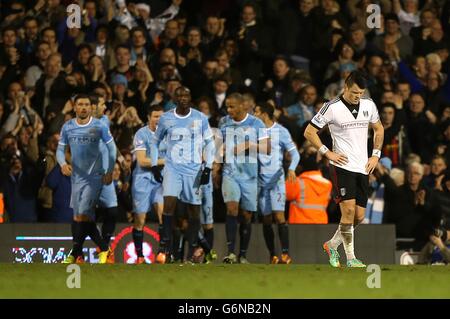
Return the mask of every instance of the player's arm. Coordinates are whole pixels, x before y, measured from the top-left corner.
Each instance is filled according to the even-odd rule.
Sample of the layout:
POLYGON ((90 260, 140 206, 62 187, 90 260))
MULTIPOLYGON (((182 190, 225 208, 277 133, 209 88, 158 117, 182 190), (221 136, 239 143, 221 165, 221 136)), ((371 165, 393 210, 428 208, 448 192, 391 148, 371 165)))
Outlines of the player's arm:
POLYGON ((66 176, 70 176, 72 173, 72 169, 71 165, 66 162, 65 154, 65 150, 68 143, 68 140, 66 132, 64 128, 65 127, 63 127, 60 134, 61 138, 58 144, 58 146, 56 152, 56 158, 59 165, 60 165, 62 174, 66 176))
POLYGON ((291 162, 288 169, 287 177, 287 181, 294 183, 296 180, 296 176, 295 172, 296 168, 297 167, 300 160, 300 155, 296 147, 295 146, 289 150, 288 149, 288 154, 289 152, 291 158, 291 162))
POLYGON ((102 125, 101 128, 101 138, 104 143, 105 142, 108 161, 108 166, 106 174, 103 177, 103 183, 107 185, 112 183, 112 175, 114 168, 116 160, 117 150, 113 137, 109 129, 106 125, 102 125))
POLYGON ((162 177, 160 169, 158 168, 159 146, 161 142, 164 138, 167 132, 164 127, 163 119, 160 119, 160 121, 156 131, 150 144, 150 152, 151 168, 153 175, 157 182, 162 183, 163 177, 162 177))
POLYGON ((261 154, 266 155, 270 155, 271 153, 271 140, 269 136, 265 137, 260 139, 258 139, 258 153, 261 154))
POLYGON ((318 134, 319 129, 310 123, 307 127, 305 131, 304 136, 314 147, 318 149, 320 154, 324 156, 328 159, 333 161, 341 165, 345 165, 348 161, 347 157, 344 155, 335 153, 330 150, 322 143, 318 134))
POLYGON ((377 165, 379 160, 381 156, 381 150, 383 145, 384 137, 384 128, 379 119, 376 123, 371 123, 371 126, 374 132, 373 144, 373 148, 372 155, 369 159, 366 165, 366 171, 368 174, 372 174, 377 165))

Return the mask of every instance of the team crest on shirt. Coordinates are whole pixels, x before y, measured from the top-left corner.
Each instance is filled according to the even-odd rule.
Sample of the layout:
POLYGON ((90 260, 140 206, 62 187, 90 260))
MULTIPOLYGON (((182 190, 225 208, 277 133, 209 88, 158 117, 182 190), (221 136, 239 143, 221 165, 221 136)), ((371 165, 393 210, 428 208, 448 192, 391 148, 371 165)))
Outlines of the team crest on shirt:
POLYGON ((340 192, 341 196, 345 196, 346 192, 346 188, 340 188, 340 192))
POLYGON ((92 129, 89 129, 88 133, 92 135, 96 134, 96 129, 94 128, 90 128, 92 129))
POLYGON ((363 113, 364 117, 368 117, 368 111, 363 111, 363 113))

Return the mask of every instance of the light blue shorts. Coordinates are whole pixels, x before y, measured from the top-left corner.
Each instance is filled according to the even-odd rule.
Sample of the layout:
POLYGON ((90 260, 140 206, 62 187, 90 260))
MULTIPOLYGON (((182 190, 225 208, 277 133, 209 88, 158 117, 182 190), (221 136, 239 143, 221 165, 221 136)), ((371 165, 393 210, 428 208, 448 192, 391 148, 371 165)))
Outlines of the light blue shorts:
POLYGON ((182 202, 194 205, 202 205, 201 194, 201 187, 196 182, 197 176, 184 175, 178 172, 171 170, 166 167, 164 171, 163 182, 163 197, 169 196, 176 197, 182 202))
POLYGON ((112 183, 108 185, 103 185, 101 191, 99 200, 98 205, 103 208, 109 208, 116 207, 118 206, 117 197, 115 189, 114 183, 112 183))
POLYGON ((72 179, 72 186, 70 206, 73 210, 75 216, 85 215, 89 217, 93 220, 95 220, 95 209, 103 186, 102 179, 102 175, 98 174, 87 177, 72 179))
POLYGON ((241 209, 251 212, 257 212, 257 178, 250 179, 245 181, 239 180, 239 181, 225 174, 222 181, 222 192, 225 203, 230 202, 238 202, 241 209))
POLYGON ((147 213, 151 211, 152 205, 158 203, 163 204, 162 184, 154 182, 149 176, 145 176, 135 175, 133 178, 131 191, 133 200, 133 211, 138 214, 147 213))
POLYGON ((258 198, 259 210, 263 216, 272 214, 272 212, 279 211, 284 212, 285 209, 286 193, 284 174, 277 180, 276 184, 266 187, 259 187, 258 198))

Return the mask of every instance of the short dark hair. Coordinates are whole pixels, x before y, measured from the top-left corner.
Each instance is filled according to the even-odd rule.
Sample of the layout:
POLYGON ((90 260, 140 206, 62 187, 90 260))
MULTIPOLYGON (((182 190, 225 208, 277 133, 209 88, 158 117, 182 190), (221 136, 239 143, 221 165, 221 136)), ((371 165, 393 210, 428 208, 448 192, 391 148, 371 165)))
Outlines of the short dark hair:
POLYGON ((74 98, 74 102, 76 103, 79 99, 88 99, 91 104, 92 102, 91 103, 91 98, 88 94, 80 93, 81 94, 77 94, 74 98))
POLYGON ((257 105, 256 106, 260 108, 261 113, 267 114, 271 120, 272 118, 273 120, 275 108, 270 104, 266 102, 260 102, 262 103, 257 103, 257 105))
POLYGON ((361 71, 358 70, 351 72, 349 76, 346 78, 345 83, 346 86, 349 87, 353 86, 355 83, 359 88, 364 89, 366 89, 367 85, 367 80, 365 74, 361 71))
POLYGON ((385 108, 394 108, 392 109, 396 110, 396 107, 394 103, 390 102, 385 102, 387 103, 382 104, 380 110, 383 110, 385 108))
POLYGON ((149 107, 148 107, 147 111, 147 115, 150 116, 154 112, 160 111, 164 111, 163 105, 161 104, 157 104, 153 105, 149 107))
POLYGON ((128 50, 130 53, 131 51, 131 50, 129 46, 124 44, 121 44, 117 45, 114 49, 115 54, 118 50, 118 49, 122 48, 128 50))

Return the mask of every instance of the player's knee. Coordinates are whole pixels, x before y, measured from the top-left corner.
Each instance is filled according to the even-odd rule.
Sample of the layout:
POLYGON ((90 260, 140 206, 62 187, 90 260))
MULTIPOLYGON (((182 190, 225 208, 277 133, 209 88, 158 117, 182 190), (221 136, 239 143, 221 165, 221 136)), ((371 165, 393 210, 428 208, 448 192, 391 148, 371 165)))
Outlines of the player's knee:
POLYGON ((284 224, 286 222, 285 218, 284 213, 276 213, 275 216, 275 220, 276 224, 284 224))
POLYGON ((273 221, 272 215, 266 215, 268 216, 264 216, 263 219, 263 224, 266 225, 271 225, 273 221))
POLYGON ((208 230, 213 229, 213 224, 205 224, 203 226, 202 224, 202 228, 205 230, 208 230))
POLYGON ((363 217, 357 216, 355 216, 354 221, 354 226, 361 224, 364 220, 364 215, 363 217))
POLYGON ((177 201, 176 197, 165 197, 164 200, 164 213, 167 214, 173 215, 175 212, 177 201))
POLYGON ((239 211, 238 208, 238 204, 236 203, 227 203, 227 214, 233 216, 237 216, 239 211))
POLYGON ((247 224, 251 223, 252 219, 252 213, 246 212, 242 212, 240 216, 241 216, 241 219, 240 219, 242 223, 246 223, 247 224))
POLYGON ((145 225, 145 214, 135 214, 134 223, 134 228, 138 230, 142 230, 145 225))

